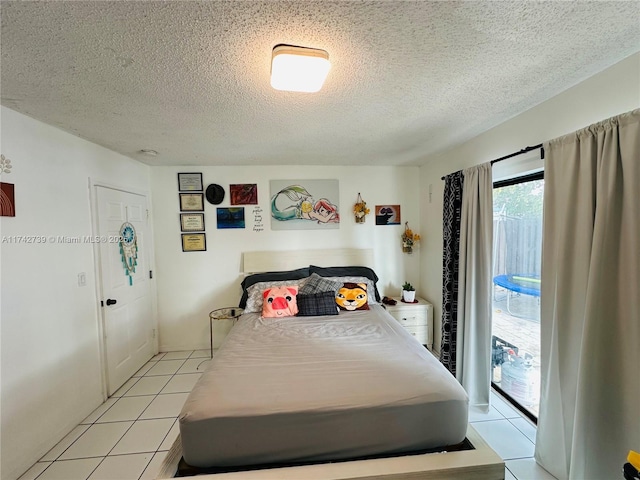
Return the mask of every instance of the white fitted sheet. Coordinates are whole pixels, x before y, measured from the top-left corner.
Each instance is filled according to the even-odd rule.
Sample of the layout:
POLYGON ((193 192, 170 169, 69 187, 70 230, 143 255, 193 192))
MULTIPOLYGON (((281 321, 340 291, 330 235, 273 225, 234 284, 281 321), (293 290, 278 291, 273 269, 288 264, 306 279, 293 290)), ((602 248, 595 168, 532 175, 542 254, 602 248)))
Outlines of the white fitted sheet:
POLYGON ((379 305, 372 305, 369 311, 342 312, 336 316, 263 319, 256 313, 243 315, 231 331, 209 367, 196 384, 183 407, 179 420, 184 460, 195 467, 232 466, 334 460, 416 451, 460 443, 465 437, 468 413, 468 398, 461 386, 445 368, 379 305))

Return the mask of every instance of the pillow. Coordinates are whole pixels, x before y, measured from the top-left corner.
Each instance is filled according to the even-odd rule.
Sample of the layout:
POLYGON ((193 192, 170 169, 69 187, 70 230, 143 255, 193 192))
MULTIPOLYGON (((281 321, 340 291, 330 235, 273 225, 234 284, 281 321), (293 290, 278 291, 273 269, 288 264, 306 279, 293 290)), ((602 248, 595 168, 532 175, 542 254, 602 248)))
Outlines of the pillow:
MULTIPOLYGON (((349 266, 327 267, 320 267, 312 265, 309 268, 311 274, 316 273, 323 277, 334 277, 357 276, 368 278, 371 282, 372 287, 369 291, 369 303, 381 302, 381 298, 377 289, 377 283, 379 279, 375 272, 371 268, 363 266, 349 266)), ((350 280, 344 280, 347 282, 350 280)))
POLYGON ((266 289, 275 287, 290 286, 295 286, 299 288, 303 285, 307 278, 302 279, 258 282, 247 288, 247 299, 245 303, 244 312, 247 313, 261 312, 263 307, 263 294, 266 289))
POLYGON ((299 294, 305 295, 331 291, 335 298, 335 295, 342 286, 343 282, 333 280, 328 278, 322 277, 315 273, 308 278, 300 289, 299 294))
POLYGON ((340 309, 349 311, 360 310, 369 310, 369 306, 367 302, 367 287, 366 283, 361 283, 357 284, 353 283, 345 283, 338 292, 335 298, 336 303, 340 309))
MULTIPOLYGON (((309 277, 311 273, 308 267, 305 267, 294 270, 273 272, 268 272, 249 275, 241 282, 242 292, 242 296, 238 307, 245 308, 248 297, 248 288, 259 282, 267 282, 293 280, 303 279, 309 277)), ((260 309, 254 310, 259 312, 261 308, 262 300, 260 300, 260 309)))
POLYGON ((297 299, 297 304, 299 311, 298 316, 313 316, 334 315, 338 315, 338 309, 336 303, 336 294, 332 291, 326 291, 312 294, 298 294, 297 299))
MULTIPOLYGON (((366 284, 367 288, 367 293, 373 291, 375 287, 374 286, 373 281, 365 277, 359 276, 344 276, 340 277, 324 277, 331 280, 340 282, 340 286, 344 285, 344 283, 353 283, 357 284, 362 283, 366 284)), ((373 304, 377 303, 373 297, 373 295, 368 295, 368 303, 373 304)))
POLYGON ((298 292, 298 286, 292 285, 265 289, 263 293, 263 297, 262 318, 277 318, 294 316, 298 313, 298 309, 296 300, 296 296, 298 292))

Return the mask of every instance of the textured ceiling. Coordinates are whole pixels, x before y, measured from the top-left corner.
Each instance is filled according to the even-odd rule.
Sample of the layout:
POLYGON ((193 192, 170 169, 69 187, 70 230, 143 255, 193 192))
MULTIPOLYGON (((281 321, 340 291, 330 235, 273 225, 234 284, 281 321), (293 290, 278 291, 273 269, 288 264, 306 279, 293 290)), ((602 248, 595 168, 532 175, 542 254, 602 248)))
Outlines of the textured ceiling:
POLYGON ((309 164, 418 165, 429 155, 446 150, 530 108, 640 50, 640 2, 558 2, 316 1, 83 1, 11 2, 1 1, 1 104, 150 165, 200 165, 309 164), (282 92, 269 87, 270 61, 272 46, 283 43, 328 50, 332 67, 323 89, 317 94, 282 92), (137 153, 142 149, 155 149, 160 154, 153 158, 137 153))

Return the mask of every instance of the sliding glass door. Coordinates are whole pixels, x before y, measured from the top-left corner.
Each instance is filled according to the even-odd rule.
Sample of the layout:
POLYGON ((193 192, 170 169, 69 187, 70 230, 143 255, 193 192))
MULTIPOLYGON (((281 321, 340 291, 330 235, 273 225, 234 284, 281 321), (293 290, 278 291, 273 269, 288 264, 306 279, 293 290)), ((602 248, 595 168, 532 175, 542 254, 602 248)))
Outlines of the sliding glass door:
POLYGON ((540 391, 540 281, 542 238, 542 206, 544 185, 543 174, 539 173, 513 180, 494 183, 493 298, 492 335, 492 384, 496 388, 532 419, 537 418, 540 391))

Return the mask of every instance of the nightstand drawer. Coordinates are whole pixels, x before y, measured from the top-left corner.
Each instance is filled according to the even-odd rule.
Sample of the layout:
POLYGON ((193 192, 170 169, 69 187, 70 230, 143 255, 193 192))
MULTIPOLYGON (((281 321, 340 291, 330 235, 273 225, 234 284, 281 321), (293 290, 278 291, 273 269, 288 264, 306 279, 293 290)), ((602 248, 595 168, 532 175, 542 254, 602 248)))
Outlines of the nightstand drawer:
POLYGON ((426 325, 420 326, 404 326, 405 330, 417 339, 421 344, 425 345, 429 345, 428 338, 428 329, 426 325))
POLYGON ((395 319, 404 326, 416 326, 421 325, 426 326, 428 322, 427 321, 427 315, 425 311, 400 311, 396 311, 390 312, 395 319))

